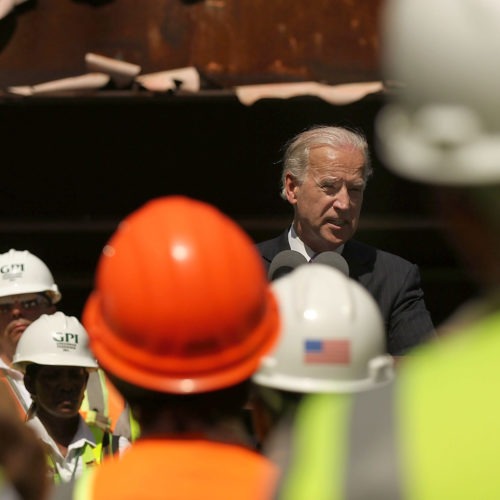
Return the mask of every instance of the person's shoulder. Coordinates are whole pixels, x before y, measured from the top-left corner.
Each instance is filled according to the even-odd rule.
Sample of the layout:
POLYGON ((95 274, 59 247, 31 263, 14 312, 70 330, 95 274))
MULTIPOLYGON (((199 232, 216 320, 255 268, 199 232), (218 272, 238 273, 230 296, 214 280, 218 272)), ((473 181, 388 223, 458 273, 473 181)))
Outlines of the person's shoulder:
POLYGON ((349 240, 345 245, 344 251, 342 253, 344 257, 352 255, 355 255, 362 259, 382 262, 400 267, 406 267, 411 266, 412 268, 415 264, 409 260, 401 256, 357 240, 349 240))
POLYGON ((276 254, 283 250, 289 249, 288 238, 288 229, 286 229, 277 236, 269 239, 258 242, 255 245, 258 251, 263 258, 265 260, 269 262, 273 259, 276 254))
POLYGON ((266 239, 267 240, 258 241, 256 244, 257 247, 263 249, 274 247, 280 243, 283 238, 283 232, 280 233, 280 234, 274 237, 266 239))

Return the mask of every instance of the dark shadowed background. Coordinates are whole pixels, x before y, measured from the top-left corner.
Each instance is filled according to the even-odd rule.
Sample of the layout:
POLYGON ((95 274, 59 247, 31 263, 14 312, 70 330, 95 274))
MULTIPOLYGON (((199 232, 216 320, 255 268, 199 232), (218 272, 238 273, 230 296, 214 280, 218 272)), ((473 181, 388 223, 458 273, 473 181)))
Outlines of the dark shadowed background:
POLYGON ((0 191, 0 252, 11 248, 28 249, 48 263, 63 293, 61 308, 67 313, 79 315, 92 285, 94 269, 101 249, 121 218, 152 197, 170 194, 186 194, 212 203, 238 221, 255 241, 274 236, 290 221, 291 209, 279 196, 281 146, 294 134, 313 124, 340 124, 363 128, 372 145, 375 174, 368 185, 358 238, 420 264, 428 305, 437 324, 476 290, 471 278, 461 267, 436 221, 431 216, 431 197, 425 187, 398 179, 379 162, 374 142, 374 120, 386 97, 379 92, 347 105, 335 106, 311 95, 286 99, 263 99, 248 107, 240 103, 232 90, 233 85, 311 80, 332 84, 379 80, 377 18, 382 1, 346 0, 221 0, 213 1, 145 0, 88 1, 80 0, 28 0, 0 22, 0 125, 2 160, 0 191), (155 94, 134 88, 121 90, 111 88, 82 94, 22 97, 7 93, 8 86, 33 84, 85 73, 84 56, 89 51, 141 65, 143 73, 195 65, 204 79, 201 93, 155 94))

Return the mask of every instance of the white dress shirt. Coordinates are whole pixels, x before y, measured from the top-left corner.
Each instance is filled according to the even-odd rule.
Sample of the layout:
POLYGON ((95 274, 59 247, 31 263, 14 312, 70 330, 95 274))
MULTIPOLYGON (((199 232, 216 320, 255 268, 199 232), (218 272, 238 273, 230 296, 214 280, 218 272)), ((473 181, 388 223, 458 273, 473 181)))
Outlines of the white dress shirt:
MULTIPOLYGON (((27 423, 50 449, 52 454, 54 465, 62 482, 67 482, 80 476, 84 469, 83 458, 84 445, 88 444, 93 447, 97 446, 93 433, 81 416, 79 418, 79 423, 77 431, 68 448, 66 456, 63 456, 57 445, 37 416, 33 416, 27 423)), ((121 436, 119 439, 119 455, 132 444, 126 438, 121 436)))
MULTIPOLYGON (((288 239, 291 250, 293 250, 301 254, 309 261, 314 257, 316 253, 302 241, 295 231, 293 224, 292 224, 288 233, 288 239)), ((341 255, 344 245, 340 245, 335 251, 341 255)))

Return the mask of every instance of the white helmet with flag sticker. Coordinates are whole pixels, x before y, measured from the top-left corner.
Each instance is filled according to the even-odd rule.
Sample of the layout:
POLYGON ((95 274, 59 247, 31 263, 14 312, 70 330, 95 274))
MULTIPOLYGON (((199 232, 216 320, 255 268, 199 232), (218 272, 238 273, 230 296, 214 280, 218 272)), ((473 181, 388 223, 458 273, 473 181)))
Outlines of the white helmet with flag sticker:
POLYGON ((68 316, 59 311, 52 314, 43 314, 26 328, 18 343, 13 359, 13 367, 25 373, 27 365, 34 363, 41 365, 66 366, 84 367, 90 370, 97 369, 98 365, 89 347, 88 335, 86 330, 77 318, 73 316, 68 316))
POLYGON ((392 357, 386 353, 385 329, 382 315, 373 297, 358 283, 339 270, 325 264, 313 263, 306 266, 299 266, 288 274, 275 280, 271 285, 278 301, 282 324, 278 345, 271 354, 263 358, 260 368, 253 376, 253 381, 260 386, 300 393, 347 393, 367 390, 390 381, 394 374, 392 357))

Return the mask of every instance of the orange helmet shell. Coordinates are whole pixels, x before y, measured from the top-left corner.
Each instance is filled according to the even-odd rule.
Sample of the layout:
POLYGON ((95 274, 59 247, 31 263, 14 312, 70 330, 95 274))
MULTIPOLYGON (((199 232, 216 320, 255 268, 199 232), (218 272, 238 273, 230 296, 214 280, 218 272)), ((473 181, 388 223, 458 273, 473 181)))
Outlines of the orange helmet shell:
POLYGON ((258 367, 261 357, 272 348, 278 335, 279 323, 278 310, 259 255, 251 239, 235 222, 211 205, 182 196, 168 196, 151 200, 124 219, 103 250, 97 267, 95 288, 85 305, 82 320, 89 334, 92 349, 101 366, 123 380, 151 390, 175 393, 205 392, 233 385, 251 376, 258 367))

